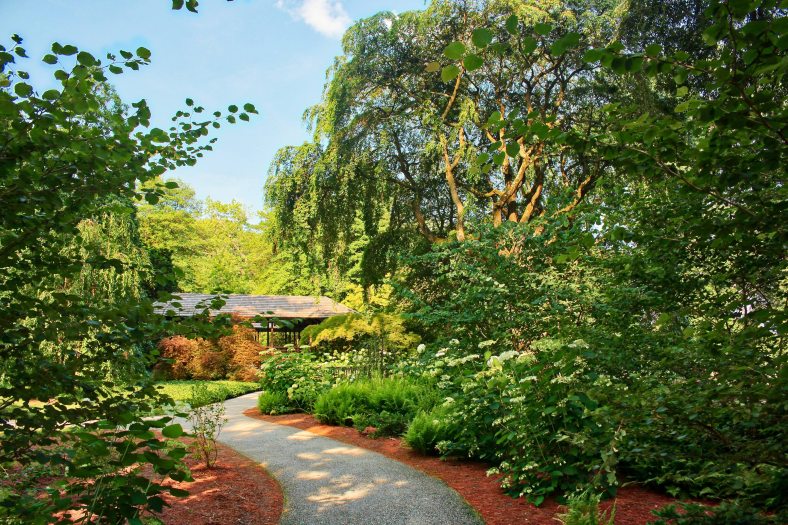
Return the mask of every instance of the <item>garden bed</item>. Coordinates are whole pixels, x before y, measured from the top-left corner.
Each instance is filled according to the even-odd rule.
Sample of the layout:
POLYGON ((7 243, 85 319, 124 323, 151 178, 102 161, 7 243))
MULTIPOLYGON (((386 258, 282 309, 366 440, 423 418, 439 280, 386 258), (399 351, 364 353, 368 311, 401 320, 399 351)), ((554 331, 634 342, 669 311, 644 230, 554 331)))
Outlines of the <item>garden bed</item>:
MULTIPOLYGON (((274 423, 291 426, 376 452, 411 466, 443 481, 461 495, 482 517, 487 525, 511 525, 516 524, 555 525, 557 516, 565 508, 550 499, 537 508, 522 498, 516 499, 506 495, 500 487, 496 478, 487 476, 486 472, 489 466, 481 462, 462 460, 442 460, 420 454, 406 447, 400 438, 386 438, 374 439, 366 436, 352 428, 324 425, 308 414, 292 414, 272 416, 262 415, 256 407, 243 412, 246 416, 274 423)), ((615 500, 616 510, 615 525, 642 525, 657 518, 650 512, 676 501, 668 496, 638 487, 621 488, 615 500)), ((605 510, 613 503, 609 501, 600 506, 605 510)))
POLYGON ((262 525, 274 525, 278 523, 283 509, 283 498, 281 489, 276 481, 258 464, 227 446, 219 444, 217 466, 207 470, 204 464, 190 457, 186 461, 195 479, 191 482, 175 482, 169 481, 163 484, 190 491, 190 495, 182 498, 165 495, 164 499, 170 506, 156 516, 164 525, 223 525, 227 524, 262 525))

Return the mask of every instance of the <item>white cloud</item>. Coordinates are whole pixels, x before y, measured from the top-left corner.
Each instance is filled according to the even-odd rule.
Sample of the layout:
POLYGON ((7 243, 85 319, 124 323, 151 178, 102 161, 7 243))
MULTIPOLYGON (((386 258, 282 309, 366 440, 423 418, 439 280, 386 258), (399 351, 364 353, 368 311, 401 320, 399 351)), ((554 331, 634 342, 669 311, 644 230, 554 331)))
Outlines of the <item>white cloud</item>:
POLYGON ((320 33, 331 38, 340 38, 352 21, 342 4, 341 0, 277 0, 276 4, 278 8, 285 10, 295 18, 302 21, 320 33))

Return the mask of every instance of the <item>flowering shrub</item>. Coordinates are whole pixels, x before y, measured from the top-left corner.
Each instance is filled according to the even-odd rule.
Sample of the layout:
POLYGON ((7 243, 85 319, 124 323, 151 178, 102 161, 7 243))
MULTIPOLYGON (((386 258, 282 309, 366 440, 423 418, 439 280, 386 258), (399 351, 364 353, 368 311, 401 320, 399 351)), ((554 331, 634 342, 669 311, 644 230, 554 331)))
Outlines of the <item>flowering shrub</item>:
POLYGON ((311 351, 317 354, 337 356, 337 354, 349 353, 354 354, 352 358, 356 374, 369 378, 375 375, 385 375, 392 364, 404 354, 420 342, 420 337, 408 330, 402 316, 382 313, 369 316, 358 314, 349 314, 332 317, 317 325, 307 327, 301 334, 301 344, 309 344, 311 351))
POLYGON ((295 411, 310 411, 320 393, 332 387, 332 375, 328 369, 319 362, 314 354, 306 351, 300 352, 286 352, 272 354, 265 358, 261 366, 260 378, 262 390, 269 394, 286 395, 286 405, 279 408, 278 412, 295 411))
MULTIPOLYGON (((483 459, 497 465, 490 472, 503 475, 503 485, 508 492, 539 504, 551 493, 567 494, 578 493, 591 483, 599 490, 614 494, 616 486, 614 445, 617 439, 615 421, 592 395, 596 383, 605 380, 592 371, 582 354, 588 348, 584 341, 566 342, 545 339, 536 344, 537 352, 517 352, 509 350, 494 355, 490 349, 496 346, 495 341, 483 341, 477 348, 481 353, 463 355, 460 341, 454 341, 434 354, 435 358, 424 370, 424 374, 432 376, 447 397, 441 408, 438 431, 444 421, 453 423, 433 445, 444 455, 462 455, 483 459)), ((428 449, 430 440, 418 435, 419 428, 426 426, 421 419, 413 422, 411 439, 417 447, 428 449)))

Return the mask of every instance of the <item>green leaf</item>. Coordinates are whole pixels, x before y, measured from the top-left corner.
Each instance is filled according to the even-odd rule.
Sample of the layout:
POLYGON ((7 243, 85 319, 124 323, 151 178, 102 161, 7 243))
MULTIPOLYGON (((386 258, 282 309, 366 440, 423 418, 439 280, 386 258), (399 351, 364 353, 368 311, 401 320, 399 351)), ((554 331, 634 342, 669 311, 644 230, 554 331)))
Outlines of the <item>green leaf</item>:
POLYGON ((169 189, 174 189, 179 187, 178 183, 175 181, 169 181, 165 182, 164 186, 169 189))
POLYGON ((512 15, 508 17, 505 23, 505 28, 510 34, 515 35, 518 33, 519 25, 519 20, 516 15, 512 15))
POLYGON ((167 489, 170 494, 175 497, 186 497, 190 494, 189 491, 183 489, 179 489, 174 487, 170 487, 167 489))
POLYGON ((440 71, 441 67, 439 62, 435 61, 433 61, 426 64, 425 69, 428 73, 434 73, 440 71))
POLYGON ((475 46, 479 48, 484 48, 492 42, 493 36, 493 32, 486 28, 479 28, 474 30, 472 34, 472 41, 475 46))
POLYGON ((32 86, 28 84, 24 83, 17 83, 14 87, 14 91, 18 96, 23 97, 28 97, 32 94, 33 90, 32 86))
POLYGON ((239 110, 238 106, 233 104, 228 106, 228 111, 230 111, 231 113, 235 113, 239 110))
POLYGON ((444 55, 448 58, 452 60, 458 60, 462 58, 466 51, 466 46, 462 42, 456 41, 449 44, 444 50, 444 55))
POLYGON ((480 68, 484 63, 482 58, 474 54, 468 54, 463 60, 463 65, 467 71, 473 71, 480 68))
POLYGON ((61 47, 61 52, 57 54, 59 54, 67 56, 70 56, 75 54, 78 52, 78 48, 72 45, 66 45, 61 47))
POLYGON ((144 47, 139 47, 136 51, 137 56, 143 59, 144 60, 148 60, 151 56, 151 51, 144 47))
POLYGON ((172 9, 174 10, 178 10, 182 9, 184 4, 184 0, 172 0, 172 9))
POLYGON ((662 47, 658 44, 652 44, 647 46, 646 45, 645 52, 646 56, 651 57, 657 57, 662 51, 662 47))
POLYGON ((48 64, 53 64, 57 63, 58 60, 56 56, 52 54, 48 54, 43 57, 42 61, 48 64))
POLYGON ((77 54, 77 62, 82 65, 89 67, 95 65, 97 62, 95 58, 89 52, 82 51, 77 54))
POLYGON ((246 112, 254 114, 257 114, 258 112, 253 104, 249 103, 245 103, 243 107, 246 112))
POLYGON ((539 139, 544 140, 547 136, 550 130, 550 128, 544 123, 540 121, 536 121, 531 124, 531 130, 539 139))
POLYGON ((239 119, 243 121, 247 121, 247 123, 250 119, 249 120, 249 115, 245 113, 240 113, 239 115, 239 119))
POLYGON ((193 99, 189 98, 186 98, 185 102, 187 106, 191 106, 190 107, 194 105, 194 103, 193 99))
POLYGON ((589 49, 584 53, 583 57, 583 61, 587 63, 593 63, 597 62, 601 59, 605 52, 601 49, 589 49))
POLYGON ((42 94, 42 98, 46 100, 53 100, 57 99, 60 95, 60 94, 59 90, 51 89, 46 91, 42 94))
POLYGON ((517 142, 511 141, 513 142, 509 142, 506 146, 506 153, 511 157, 518 157, 519 155, 520 150, 520 146, 517 142))
POLYGON ((522 40, 522 49, 523 53, 528 54, 532 53, 537 49, 538 45, 537 41, 534 37, 528 36, 522 40))
POLYGON ((537 23, 534 27, 535 32, 540 35, 545 36, 549 34, 553 29, 552 24, 548 23, 537 23))
POLYGON ((550 51, 552 55, 562 55, 568 50, 578 45, 580 41, 580 34, 572 32, 565 35, 556 41, 551 45, 550 51))
POLYGON ((441 78, 443 82, 447 82, 456 78, 460 73, 460 68, 457 66, 452 64, 444 67, 441 72, 441 78))
POLYGON ((176 423, 176 424, 169 425, 163 428, 161 432, 164 437, 171 438, 177 438, 185 434, 183 430, 181 425, 176 423))

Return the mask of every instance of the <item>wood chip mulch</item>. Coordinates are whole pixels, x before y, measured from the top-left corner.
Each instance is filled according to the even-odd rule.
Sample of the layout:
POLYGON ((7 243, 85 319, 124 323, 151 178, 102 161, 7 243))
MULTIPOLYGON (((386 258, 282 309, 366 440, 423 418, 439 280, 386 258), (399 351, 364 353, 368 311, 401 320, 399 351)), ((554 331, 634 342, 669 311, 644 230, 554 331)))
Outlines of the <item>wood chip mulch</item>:
MULTIPOLYGON (((443 460, 433 457, 425 456, 410 449, 398 438, 370 438, 352 428, 323 425, 310 415, 302 414, 293 414, 274 416, 261 415, 256 407, 243 412, 246 416, 274 423, 291 426, 376 452, 411 466, 443 481, 461 495, 482 517, 487 525, 515 525, 519 524, 556 525, 556 516, 566 509, 553 501, 547 501, 538 508, 523 499, 515 499, 505 494, 495 478, 485 475, 489 466, 480 462, 464 460, 443 460)), ((676 502, 671 497, 638 487, 626 487, 619 490, 615 502, 615 525, 643 525, 656 519, 651 511, 676 502)), ((602 509, 607 509, 614 501, 602 503, 602 509)))
POLYGON ((169 495, 163 497, 170 506, 156 516, 167 525, 278 525, 283 507, 283 498, 280 486, 261 466, 245 456, 224 445, 219 445, 218 458, 215 468, 206 469, 204 464, 194 458, 186 459, 192 473, 193 482, 167 482, 166 484, 190 491, 190 495, 182 498, 176 498, 169 495))

